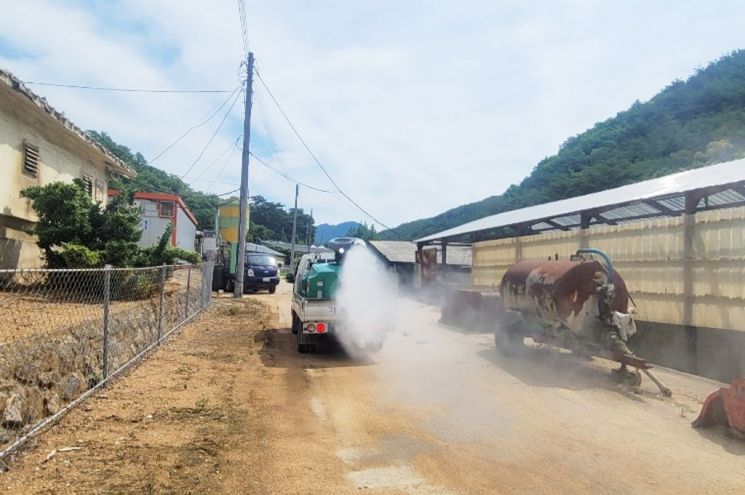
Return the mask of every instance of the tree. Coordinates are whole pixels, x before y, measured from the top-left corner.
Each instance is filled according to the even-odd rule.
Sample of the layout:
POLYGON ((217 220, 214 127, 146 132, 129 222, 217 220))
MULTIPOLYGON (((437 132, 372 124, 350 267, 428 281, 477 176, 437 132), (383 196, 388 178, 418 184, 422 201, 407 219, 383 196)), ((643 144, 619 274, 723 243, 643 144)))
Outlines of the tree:
POLYGON ((374 225, 368 226, 365 221, 363 223, 351 228, 350 229, 347 234, 348 237, 354 237, 359 238, 366 241, 374 240, 378 240, 378 233, 377 233, 374 225))
POLYGON ((27 188, 21 192, 21 196, 30 199, 39 219, 31 233, 37 236, 37 244, 43 251, 46 266, 50 268, 85 268, 110 264, 117 266, 127 266, 138 252, 137 243, 141 234, 139 227, 139 209, 131 204, 131 198, 123 197, 115 199, 105 208, 93 202, 86 192, 82 181, 77 179, 72 183, 54 182, 46 185, 27 188))
POLYGON ((111 187, 117 189, 128 187, 134 191, 155 192, 164 192, 181 196, 195 216, 201 229, 214 229, 214 219, 219 203, 219 197, 213 194, 207 194, 194 190, 179 177, 159 169, 150 165, 142 154, 116 142, 105 132, 100 132, 89 130, 88 135, 114 155, 130 166, 138 173, 134 179, 123 179, 112 182, 111 187))

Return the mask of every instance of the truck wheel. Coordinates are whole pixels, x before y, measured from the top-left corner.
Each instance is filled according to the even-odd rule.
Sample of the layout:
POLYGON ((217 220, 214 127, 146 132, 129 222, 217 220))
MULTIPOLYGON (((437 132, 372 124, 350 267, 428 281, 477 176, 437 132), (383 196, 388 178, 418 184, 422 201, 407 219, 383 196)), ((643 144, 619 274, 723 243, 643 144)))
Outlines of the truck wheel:
POLYGON ((315 348, 315 344, 313 344, 310 336, 306 335, 302 332, 302 323, 298 317, 297 348, 299 353, 305 353, 312 352, 315 348))
POLYGON ((274 287, 270 287, 268 291, 269 291, 270 294, 274 294, 276 291, 276 286, 272 286, 274 287))
POLYGON ((297 316, 293 310, 292 315, 292 321, 291 332, 296 335, 297 335, 299 330, 300 324, 299 318, 297 316))
POLYGON ((500 353, 506 356, 511 356, 517 354, 524 348, 523 341, 524 336, 522 329, 525 323, 523 317, 519 312, 507 311, 497 327, 494 331, 495 346, 500 353))
POLYGON ((234 284, 232 279, 227 279, 225 282, 225 292, 230 293, 232 293, 234 290, 234 284))

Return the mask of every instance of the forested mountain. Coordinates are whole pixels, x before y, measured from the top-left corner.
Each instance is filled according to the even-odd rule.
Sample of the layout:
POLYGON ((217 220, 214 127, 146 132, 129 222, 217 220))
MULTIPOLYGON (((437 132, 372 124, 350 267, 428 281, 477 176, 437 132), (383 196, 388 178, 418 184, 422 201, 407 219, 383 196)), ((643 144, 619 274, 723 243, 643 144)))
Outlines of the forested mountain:
POLYGON ((324 244, 329 240, 333 238, 346 236, 350 231, 360 225, 358 222, 352 221, 348 221, 339 224, 333 225, 325 223, 317 226, 315 231, 314 244, 319 246, 324 244))
MULTIPOLYGON (((90 136, 104 146, 112 153, 137 171, 137 177, 132 180, 124 180, 122 184, 112 183, 111 187, 128 187, 136 191, 157 192, 164 192, 180 195, 197 218, 199 229, 213 229, 216 212, 219 204, 230 199, 194 190, 177 176, 149 165, 142 154, 116 142, 105 132, 87 131, 90 136)), ((280 203, 270 202, 260 196, 254 196, 251 201, 249 240, 253 241, 264 240, 290 240, 292 229, 292 208, 287 208, 280 203)), ((300 242, 305 242, 309 227, 311 238, 314 234, 313 219, 298 208, 297 235, 300 242)))
POLYGON ((636 102, 628 109, 563 143, 556 155, 541 160, 529 176, 518 185, 511 185, 504 194, 454 208, 434 217, 405 223, 380 235, 384 239, 414 239, 444 230, 488 215, 551 201, 587 194, 687 169, 745 157, 745 50, 738 50, 699 70, 686 81, 675 81, 647 102, 636 102))

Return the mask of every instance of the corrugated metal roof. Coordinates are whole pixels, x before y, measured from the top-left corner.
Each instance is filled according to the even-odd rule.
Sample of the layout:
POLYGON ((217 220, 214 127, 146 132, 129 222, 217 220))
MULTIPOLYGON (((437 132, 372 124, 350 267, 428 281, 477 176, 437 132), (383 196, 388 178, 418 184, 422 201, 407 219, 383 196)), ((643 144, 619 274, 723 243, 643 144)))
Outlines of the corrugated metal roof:
POLYGON ((369 241, 368 243, 372 246, 383 256, 389 261, 395 263, 415 263, 417 247, 413 242, 405 241, 369 241))
MULTIPOLYGON (((521 223, 532 222, 559 217, 570 217, 586 210, 605 207, 616 204, 625 205, 631 203, 660 198, 711 187, 721 186, 745 181, 745 159, 704 167, 587 195, 533 206, 492 215, 434 234, 419 239, 414 242, 427 242, 521 223)), ((678 207, 680 200, 676 199, 671 203, 678 207)), ((644 210, 651 208, 645 205, 644 210)), ((716 199, 721 202, 721 196, 716 199)))
POLYGON ((284 258, 285 255, 266 246, 250 242, 246 242, 246 252, 268 254, 279 257, 284 258))
MULTIPOLYGON (((395 263, 416 263, 416 256, 417 246, 413 242, 407 241, 379 241, 367 241, 371 246, 390 262, 395 263)), ((472 262, 471 256, 471 248, 468 246, 447 246, 447 265, 471 266, 472 262)), ((441 248, 437 248, 437 262, 441 264, 442 256, 441 248)))

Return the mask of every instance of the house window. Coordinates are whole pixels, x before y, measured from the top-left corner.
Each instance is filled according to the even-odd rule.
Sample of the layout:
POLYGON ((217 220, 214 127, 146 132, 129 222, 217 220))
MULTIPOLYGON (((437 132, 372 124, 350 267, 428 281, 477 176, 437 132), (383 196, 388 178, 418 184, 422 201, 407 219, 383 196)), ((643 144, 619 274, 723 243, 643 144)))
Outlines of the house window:
POLYGON ((167 218, 173 218, 174 214, 174 203, 169 201, 162 201, 164 202, 159 202, 158 207, 158 212, 160 217, 167 218))
POLYGON ((25 142, 23 144, 23 173, 34 178, 38 176, 39 149, 35 146, 25 142))
POLYGON ((86 192, 89 196, 93 197, 94 189, 94 180, 90 175, 84 174, 82 176, 82 180, 84 184, 84 188, 86 192))

